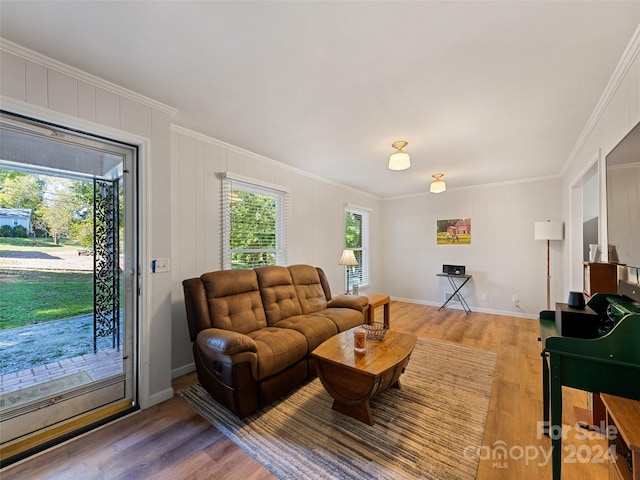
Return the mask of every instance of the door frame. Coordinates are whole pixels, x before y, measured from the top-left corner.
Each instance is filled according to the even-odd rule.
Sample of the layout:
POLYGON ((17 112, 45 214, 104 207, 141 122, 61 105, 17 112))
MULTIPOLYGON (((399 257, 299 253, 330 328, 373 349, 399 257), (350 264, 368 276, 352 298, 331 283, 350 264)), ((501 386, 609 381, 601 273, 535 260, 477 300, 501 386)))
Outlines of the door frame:
POLYGON ((58 112, 0 95, 0 107, 5 111, 58 125, 69 129, 81 131, 131 145, 138 148, 138 197, 139 201, 138 222, 139 261, 138 272, 139 279, 138 284, 139 291, 137 345, 139 361, 137 375, 138 401, 141 408, 146 408, 158 402, 151 402, 150 387, 150 349, 151 301, 150 272, 145 266, 150 264, 151 241, 150 239, 152 211, 150 198, 152 171, 150 157, 150 139, 142 136, 58 112))

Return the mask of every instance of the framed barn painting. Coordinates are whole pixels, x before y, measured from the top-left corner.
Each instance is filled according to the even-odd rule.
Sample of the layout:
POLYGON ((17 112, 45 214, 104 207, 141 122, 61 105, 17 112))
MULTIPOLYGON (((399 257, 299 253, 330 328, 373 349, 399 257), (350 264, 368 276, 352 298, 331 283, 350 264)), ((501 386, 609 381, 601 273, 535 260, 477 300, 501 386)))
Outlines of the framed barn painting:
POLYGON ((467 245, 471 243, 471 218, 460 218, 458 219, 453 219, 437 220, 437 245, 467 245))

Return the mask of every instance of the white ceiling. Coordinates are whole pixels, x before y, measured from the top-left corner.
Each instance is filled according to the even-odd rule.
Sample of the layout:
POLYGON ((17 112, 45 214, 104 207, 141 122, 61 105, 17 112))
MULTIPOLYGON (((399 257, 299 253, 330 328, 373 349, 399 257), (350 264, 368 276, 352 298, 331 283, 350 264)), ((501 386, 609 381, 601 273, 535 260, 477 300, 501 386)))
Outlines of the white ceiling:
POLYGON ((6 39, 177 108, 173 123, 383 198, 426 192, 432 173, 443 172, 449 188, 559 175, 640 21, 640 1, 615 1, 327 2, 178 2, 0 1, 0 34, 6 39), (399 173, 386 169, 393 141, 406 140, 413 167, 399 173))

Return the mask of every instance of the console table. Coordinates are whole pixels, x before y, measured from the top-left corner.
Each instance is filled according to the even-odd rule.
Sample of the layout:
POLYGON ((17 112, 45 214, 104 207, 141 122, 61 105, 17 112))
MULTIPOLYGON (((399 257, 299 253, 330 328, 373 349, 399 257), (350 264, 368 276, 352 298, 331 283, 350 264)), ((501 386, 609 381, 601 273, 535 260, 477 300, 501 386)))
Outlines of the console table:
POLYGON ((463 308, 468 315, 472 311, 466 301, 460 292, 464 286, 472 277, 472 275, 460 274, 458 275, 452 274, 439 273, 435 276, 447 278, 451 286, 454 290, 451 296, 447 298, 445 302, 439 307, 438 312, 442 309, 453 299, 457 296, 463 308), (461 281, 457 286, 454 279, 460 279, 461 281))

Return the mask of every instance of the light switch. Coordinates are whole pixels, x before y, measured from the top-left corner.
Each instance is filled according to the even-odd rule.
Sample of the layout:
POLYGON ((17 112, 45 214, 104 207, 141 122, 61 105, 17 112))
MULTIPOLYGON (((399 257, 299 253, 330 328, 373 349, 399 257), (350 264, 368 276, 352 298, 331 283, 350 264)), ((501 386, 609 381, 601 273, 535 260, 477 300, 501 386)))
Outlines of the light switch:
POLYGON ((170 272, 170 258, 158 258, 151 261, 151 272, 153 273, 170 272))

